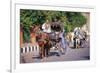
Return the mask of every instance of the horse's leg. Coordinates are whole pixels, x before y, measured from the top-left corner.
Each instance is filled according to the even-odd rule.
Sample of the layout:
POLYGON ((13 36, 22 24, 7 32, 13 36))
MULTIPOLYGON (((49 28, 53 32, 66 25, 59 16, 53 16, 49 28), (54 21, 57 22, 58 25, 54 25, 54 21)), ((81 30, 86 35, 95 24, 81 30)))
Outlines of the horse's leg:
POLYGON ((44 53, 43 46, 41 46, 40 49, 40 58, 43 58, 44 57, 44 53))
POLYGON ((45 52, 46 49, 44 45, 43 50, 43 54, 44 58, 46 55, 46 50, 45 52))
POLYGON ((45 49, 45 56, 48 57, 49 48, 48 44, 47 47, 45 49))
POLYGON ((47 49, 47 44, 45 44, 44 47, 44 56, 47 57, 47 51, 48 47, 47 49))
POLYGON ((42 47, 40 47, 40 58, 42 58, 42 47))
POLYGON ((45 53, 44 46, 42 46, 42 59, 45 55, 45 53))

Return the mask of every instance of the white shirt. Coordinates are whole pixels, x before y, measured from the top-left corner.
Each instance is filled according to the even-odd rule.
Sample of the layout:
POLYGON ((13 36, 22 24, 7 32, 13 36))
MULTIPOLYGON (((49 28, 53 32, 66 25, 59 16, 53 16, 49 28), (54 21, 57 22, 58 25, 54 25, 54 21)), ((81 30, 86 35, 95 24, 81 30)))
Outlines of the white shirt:
POLYGON ((50 33, 51 33, 51 29, 50 24, 44 23, 42 26, 43 32, 50 33))

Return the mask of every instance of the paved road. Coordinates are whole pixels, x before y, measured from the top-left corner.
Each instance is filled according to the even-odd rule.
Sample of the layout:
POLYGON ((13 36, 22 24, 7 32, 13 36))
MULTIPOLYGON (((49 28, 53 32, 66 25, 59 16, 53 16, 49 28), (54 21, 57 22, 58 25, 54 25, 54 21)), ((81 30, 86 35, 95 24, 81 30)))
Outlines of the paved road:
POLYGON ((58 52, 57 51, 51 50, 51 52, 49 56, 50 57, 45 57, 42 59, 39 58, 37 53, 36 52, 32 52, 23 54, 21 54, 21 58, 20 62, 23 63, 30 63, 43 62, 50 62, 63 61, 71 61, 84 60, 89 60, 90 58, 90 52, 89 54, 90 49, 88 48, 81 48, 77 49, 67 48, 67 49, 64 55, 58 56, 58 52), (35 54, 35 55, 34 56, 34 54, 35 54), (37 55, 36 56, 36 54, 37 54, 37 55))

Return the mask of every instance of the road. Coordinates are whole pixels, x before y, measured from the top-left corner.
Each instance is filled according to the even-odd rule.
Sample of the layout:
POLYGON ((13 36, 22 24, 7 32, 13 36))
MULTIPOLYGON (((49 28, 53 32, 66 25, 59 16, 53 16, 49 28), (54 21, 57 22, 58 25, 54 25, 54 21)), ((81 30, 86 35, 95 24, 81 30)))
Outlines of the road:
POLYGON ((77 49, 67 48, 65 52, 65 54, 58 56, 58 52, 54 50, 51 50, 50 55, 47 57, 45 57, 42 59, 39 58, 37 53, 36 52, 22 53, 20 57, 21 61, 20 59, 20 63, 32 63, 45 62, 52 62, 65 61, 74 61, 85 60, 89 60, 90 58, 90 49, 88 48, 79 48, 77 49), (35 55, 34 56, 34 54, 35 54, 35 55))

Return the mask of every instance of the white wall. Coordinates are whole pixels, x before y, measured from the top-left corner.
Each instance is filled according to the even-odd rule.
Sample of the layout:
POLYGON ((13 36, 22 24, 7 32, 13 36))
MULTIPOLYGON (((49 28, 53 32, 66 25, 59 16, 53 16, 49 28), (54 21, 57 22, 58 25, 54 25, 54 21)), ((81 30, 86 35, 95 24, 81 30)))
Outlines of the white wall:
MULTIPOLYGON (((96 58, 96 67, 91 67, 81 68, 67 69, 61 70, 47 71, 47 70, 40 72, 41 71, 34 72, 37 73, 55 73, 53 72, 57 73, 55 72, 60 73, 100 73, 100 69, 99 71, 100 67, 100 47, 99 45, 100 41, 99 43, 100 37, 99 39, 100 35, 100 32, 99 34, 100 28, 100 21, 99 23, 100 19, 100 10, 99 6, 100 8, 99 0, 30 0, 36 2, 36 3, 51 4, 61 4, 59 5, 64 4, 62 5, 71 4, 88 5, 92 5, 96 7, 96 24, 95 22, 96 28, 96 34, 94 39, 95 39, 97 40, 93 43, 96 43, 96 45, 94 49, 96 49, 96 56, 95 54, 96 58)), ((10 62, 10 0, 1 0, 0 5, 0 73, 7 73, 9 70, 10 64, 9 66, 10 62)), ((26 1, 30 1, 28 0, 23 0, 26 1)), ((28 71, 27 73, 29 73, 28 71)))

